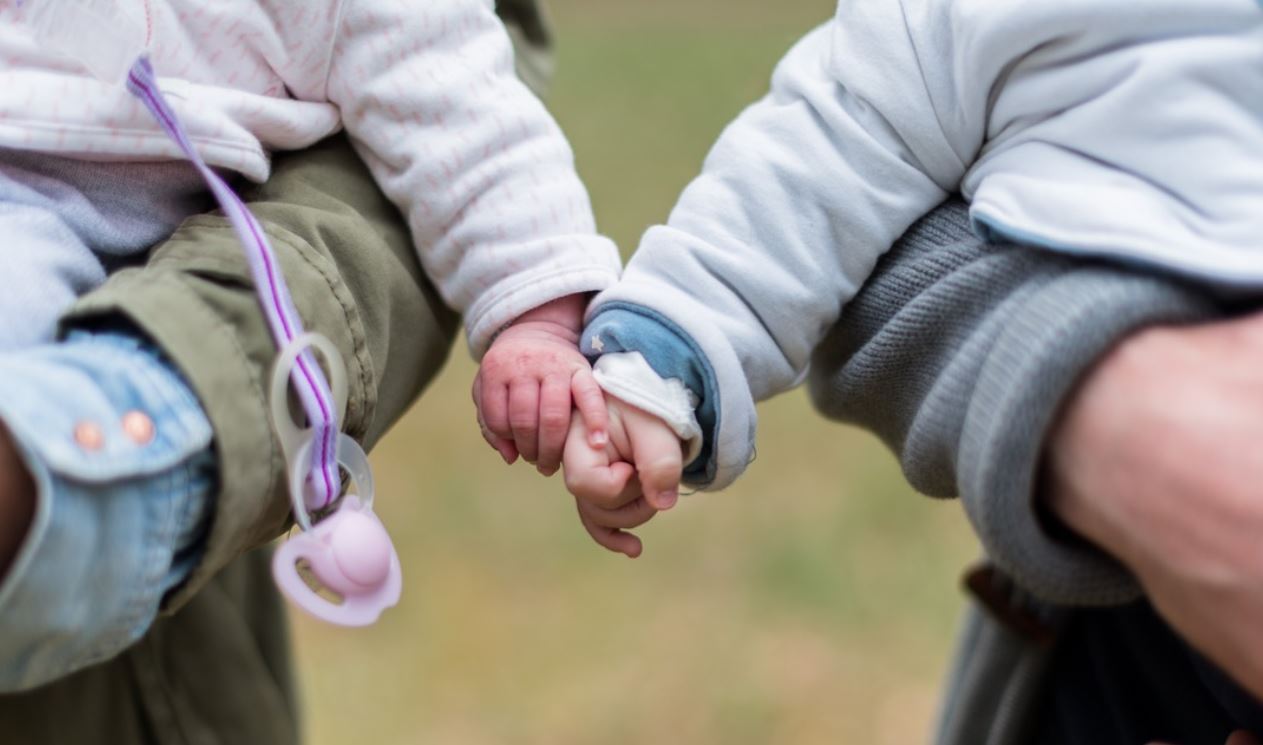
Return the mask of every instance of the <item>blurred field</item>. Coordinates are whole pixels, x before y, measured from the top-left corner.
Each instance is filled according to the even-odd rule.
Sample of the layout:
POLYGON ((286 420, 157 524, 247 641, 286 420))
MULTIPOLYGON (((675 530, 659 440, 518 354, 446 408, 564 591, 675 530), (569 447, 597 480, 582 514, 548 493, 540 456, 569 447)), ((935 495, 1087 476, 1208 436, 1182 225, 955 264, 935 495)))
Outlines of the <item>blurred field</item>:
MULTIPOLYGON (((473 366, 459 348, 445 374, 374 454, 381 509, 403 552, 406 582, 403 603, 372 630, 345 633, 295 618, 309 739, 314 745, 443 743, 654 744, 901 744, 925 741, 960 604, 956 580, 973 547, 958 505, 921 499, 906 486, 892 457, 870 436, 820 420, 797 392, 761 408, 760 457, 739 486, 719 495, 697 495, 642 530, 647 555, 634 562, 603 552, 584 535, 558 479, 546 481, 526 467, 506 468, 478 437, 467 392, 473 366)), ((550 103, 572 139, 603 228, 629 252, 645 227, 663 218, 726 121, 764 91, 774 62, 798 36, 831 13, 829 0, 552 0, 561 42, 559 79, 550 103)))

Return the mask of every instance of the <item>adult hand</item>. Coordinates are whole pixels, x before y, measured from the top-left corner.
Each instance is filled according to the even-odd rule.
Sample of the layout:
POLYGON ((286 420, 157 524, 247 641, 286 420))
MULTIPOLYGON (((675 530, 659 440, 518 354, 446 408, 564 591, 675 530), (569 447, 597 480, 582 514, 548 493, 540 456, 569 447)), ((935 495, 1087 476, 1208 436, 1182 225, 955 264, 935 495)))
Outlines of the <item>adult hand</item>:
POLYGON ((1124 341, 1089 373, 1069 402, 1049 440, 1049 506, 1065 523, 1121 560, 1135 573, 1156 608, 1176 630, 1252 693, 1263 700, 1263 314, 1193 327, 1147 329, 1124 341))

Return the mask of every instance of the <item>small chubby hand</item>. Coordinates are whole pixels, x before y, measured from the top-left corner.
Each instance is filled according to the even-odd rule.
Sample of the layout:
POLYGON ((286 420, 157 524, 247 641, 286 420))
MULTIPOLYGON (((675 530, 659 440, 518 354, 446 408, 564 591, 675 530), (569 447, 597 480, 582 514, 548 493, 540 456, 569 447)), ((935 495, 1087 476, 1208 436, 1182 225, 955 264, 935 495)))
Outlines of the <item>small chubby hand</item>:
POLYGON ((573 417, 564 457, 566 487, 575 497, 581 522, 593 539, 606 549, 635 558, 643 552, 643 545, 639 538, 628 531, 646 523, 660 511, 668 510, 677 503, 683 464, 683 445, 675 433, 664 421, 612 396, 607 398, 609 431, 608 444, 595 448, 587 434, 585 419, 577 414, 573 417))
POLYGON ((483 438, 511 465, 520 456, 548 477, 558 470, 571 418, 572 404, 582 416, 593 446, 603 446, 607 438, 607 415, 603 395, 593 376, 591 366, 576 346, 587 298, 583 295, 572 295, 550 302, 521 316, 499 334, 483 358, 471 390, 483 438))

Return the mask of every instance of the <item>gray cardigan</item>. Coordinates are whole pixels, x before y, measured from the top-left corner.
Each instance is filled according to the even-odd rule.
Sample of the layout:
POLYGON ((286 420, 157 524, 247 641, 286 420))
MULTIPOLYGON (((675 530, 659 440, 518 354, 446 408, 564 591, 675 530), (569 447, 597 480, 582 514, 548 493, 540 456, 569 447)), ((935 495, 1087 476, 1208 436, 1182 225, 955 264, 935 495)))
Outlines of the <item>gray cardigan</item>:
MULTIPOLYGON (((965 204, 951 200, 912 227, 882 262, 813 356, 809 385, 815 404, 825 415, 872 429, 898 454, 907 478, 919 490, 934 497, 960 497, 989 558, 1022 589, 1006 588, 1010 602, 1032 608, 1045 621, 1056 623, 1050 605, 1112 604, 1134 599, 1140 590, 1126 570, 1092 547, 1051 530, 1037 505, 1037 477, 1044 438, 1060 406, 1080 376, 1118 340, 1144 325, 1195 321, 1218 314, 1213 302, 1182 284, 1098 263, 1071 260, 1039 250, 984 243, 972 234, 965 204)), ((975 610, 965 627, 950 680, 937 742, 942 745, 1021 742, 1019 731, 1047 649, 975 610)))

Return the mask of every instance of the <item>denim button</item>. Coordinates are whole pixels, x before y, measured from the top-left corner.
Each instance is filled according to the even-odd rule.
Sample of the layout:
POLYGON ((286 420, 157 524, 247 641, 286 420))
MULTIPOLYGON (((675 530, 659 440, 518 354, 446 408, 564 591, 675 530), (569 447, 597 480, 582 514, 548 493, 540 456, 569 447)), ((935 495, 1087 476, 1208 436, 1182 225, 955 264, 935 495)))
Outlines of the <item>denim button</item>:
POLYGON ((92 451, 100 450, 105 445, 105 438, 103 430, 96 422, 85 420, 79 422, 75 427, 73 435, 76 442, 83 450, 92 451))
POLYGON ((122 419, 122 428, 127 437, 136 444, 143 446, 148 444, 154 439, 155 431, 155 426, 152 419, 145 413, 137 410, 133 410, 125 414, 122 419))

